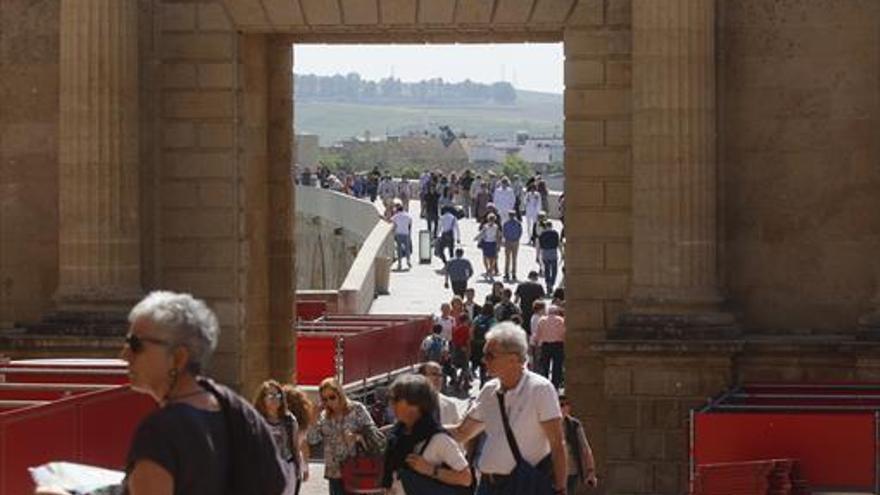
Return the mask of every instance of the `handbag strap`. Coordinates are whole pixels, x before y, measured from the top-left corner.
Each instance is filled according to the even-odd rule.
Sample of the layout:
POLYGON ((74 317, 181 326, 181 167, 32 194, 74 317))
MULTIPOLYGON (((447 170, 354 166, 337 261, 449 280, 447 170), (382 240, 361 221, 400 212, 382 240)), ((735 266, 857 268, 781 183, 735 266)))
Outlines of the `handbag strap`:
POLYGON ((496 394, 499 404, 503 424, 508 443, 515 460, 518 465, 524 462, 516 440, 510 425, 504 402, 504 393, 499 390, 496 394))

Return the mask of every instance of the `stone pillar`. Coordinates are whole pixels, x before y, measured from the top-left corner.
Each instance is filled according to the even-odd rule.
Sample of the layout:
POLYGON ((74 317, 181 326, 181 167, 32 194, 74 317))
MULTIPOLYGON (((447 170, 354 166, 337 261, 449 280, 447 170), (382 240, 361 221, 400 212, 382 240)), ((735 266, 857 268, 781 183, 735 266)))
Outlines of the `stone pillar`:
POLYGON ((60 108, 59 175, 59 285, 55 296, 58 307, 63 313, 119 314, 141 295, 140 262, 138 159, 138 0, 62 0, 60 27, 60 108))
POLYGON ((659 337, 678 338, 698 337, 709 331, 713 337, 734 332, 733 317, 718 310, 721 299, 718 287, 717 265, 715 23, 715 0, 633 0, 633 276, 629 310, 621 318, 617 334, 621 337, 655 338, 659 337))

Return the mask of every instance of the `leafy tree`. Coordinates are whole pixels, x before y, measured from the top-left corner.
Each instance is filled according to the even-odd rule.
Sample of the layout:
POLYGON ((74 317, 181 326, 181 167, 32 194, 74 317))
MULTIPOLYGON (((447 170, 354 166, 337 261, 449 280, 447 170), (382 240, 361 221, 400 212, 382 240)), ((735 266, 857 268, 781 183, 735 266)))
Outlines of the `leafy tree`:
POLYGON ((527 162, 517 155, 508 155, 502 165, 502 174, 508 177, 518 176, 522 178, 528 177, 534 174, 533 167, 527 162))

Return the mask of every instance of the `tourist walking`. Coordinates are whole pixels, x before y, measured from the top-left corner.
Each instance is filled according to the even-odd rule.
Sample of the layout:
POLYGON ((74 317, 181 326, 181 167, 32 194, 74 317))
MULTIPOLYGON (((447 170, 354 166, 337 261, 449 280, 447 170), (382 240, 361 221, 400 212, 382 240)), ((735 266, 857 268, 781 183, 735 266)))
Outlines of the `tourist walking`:
POLYGON ((466 397, 469 391, 471 381, 470 362, 471 321, 467 314, 462 314, 457 317, 457 323, 453 330, 452 338, 450 342, 450 358, 452 370, 451 388, 456 392, 458 397, 464 396, 466 397))
MULTIPOLYGON (((421 353, 421 360, 427 362, 438 362, 445 370, 449 352, 448 346, 449 340, 443 337, 443 326, 435 322, 432 328, 432 333, 425 337, 422 342, 420 347, 421 353)), ((445 379, 443 385, 437 390, 443 390, 445 387, 445 379)))
POLYGON ((500 302, 495 306, 494 311, 495 318, 497 322, 509 321, 515 315, 520 315, 520 309, 512 300, 512 291, 505 287, 502 292, 502 297, 500 302))
POLYGON ((496 218, 494 214, 488 214, 486 222, 482 225, 478 234, 474 238, 482 252, 485 271, 484 275, 489 281, 498 274, 497 260, 498 246, 501 239, 501 232, 496 222, 496 218))
POLYGON ((504 246, 505 269, 504 276, 505 281, 517 280, 517 259, 520 240, 522 236, 522 227, 521 223, 517 218, 516 212, 511 210, 508 215, 508 219, 502 224, 502 231, 504 246))
POLYGON ((390 431, 388 445, 385 457, 382 485, 388 489, 388 495, 430 495, 437 485, 468 487, 474 481, 462 448, 435 418, 439 407, 436 392, 423 375, 407 374, 398 377, 391 386, 390 397, 398 421, 390 431))
MULTIPOLYGON (((289 384, 285 384, 282 388, 286 399, 288 408, 297 420, 299 429, 296 441, 297 448, 302 456, 302 446, 305 441, 305 437, 306 433, 313 423, 315 419, 314 405, 304 391, 293 385, 289 384)), ((308 480, 309 474, 309 466, 308 459, 303 457, 300 467, 299 476, 296 493, 298 495, 302 487, 302 483, 308 480)))
POLYGON ((316 445, 323 442, 324 460, 324 475, 328 482, 330 495, 345 495, 342 482, 342 465, 344 461, 355 454, 358 444, 367 453, 379 453, 385 449, 385 437, 378 429, 363 403, 348 399, 343 389, 335 378, 326 378, 319 385, 318 391, 321 402, 321 411, 316 423, 309 430, 306 436, 307 441, 303 446, 303 455, 308 460, 311 445, 316 445))
POLYGON ((541 261, 543 265, 546 288, 546 293, 552 294, 554 290, 558 271, 560 238, 558 233, 553 226, 551 222, 547 221, 543 227, 538 240, 541 261))
POLYGON ((463 419, 463 404, 458 400, 443 393, 445 386, 445 377, 441 364, 436 361, 424 361, 416 368, 416 372, 420 375, 425 376, 437 394, 439 403, 439 407, 437 418, 440 424, 456 424, 463 419))
POLYGON ((492 195, 489 189, 489 185, 481 182, 479 190, 474 199, 475 216, 478 222, 484 222, 488 213, 488 206, 492 201, 492 195))
POLYGON ((247 494, 277 495, 284 492, 287 481, 285 462, 279 458, 269 426, 258 411, 246 400, 228 388, 201 376, 201 372, 216 347, 219 333, 217 318, 204 302, 189 295, 157 290, 149 294, 132 309, 128 317, 130 326, 121 355, 128 365, 132 390, 152 396, 159 406, 140 423, 134 434, 126 461, 124 487, 126 493, 247 494))
POLYGON ((503 177, 500 182, 499 186, 495 190, 493 196, 493 201, 500 215, 502 223, 508 219, 511 211, 515 211, 516 203, 516 199, 514 191, 507 177, 503 177))
POLYGON ((445 252, 448 248, 450 259, 454 256, 454 248, 456 243, 461 244, 461 236, 458 221, 451 207, 446 207, 443 213, 439 220, 439 228, 440 232, 435 251, 436 255, 440 258, 444 265, 448 262, 445 252))
POLYGON ((471 350, 470 355, 472 370, 472 375, 479 376, 481 387, 485 384, 487 377, 485 363, 483 359, 483 351, 486 341, 486 335, 491 328, 496 322, 494 316, 494 305, 490 303, 486 303, 480 309, 479 315, 474 319, 472 327, 473 331, 471 337, 471 350))
POLYGON ((384 206, 384 214, 385 218, 390 218, 391 215, 393 202, 396 196, 397 188, 393 180, 390 175, 385 175, 380 182, 378 190, 378 194, 384 206))
POLYGON ((437 237, 438 224, 439 220, 439 192, 434 182, 433 181, 428 184, 426 192, 424 193, 424 197, 422 213, 427 223, 427 228, 431 235, 431 240, 437 237))
POLYGON ((470 261, 464 258, 464 250, 458 247, 455 251, 455 257, 446 264, 444 288, 449 288, 451 284, 453 294, 460 297, 464 297, 468 282, 473 275, 474 271, 470 261))
POLYGON ((535 345, 540 351, 539 373, 545 377, 549 378, 556 389, 560 389, 564 382, 563 367, 564 361, 565 321, 559 309, 551 305, 547 310, 547 314, 538 320, 536 328, 532 337, 535 345))
POLYGON ((527 236, 531 245, 534 245, 535 237, 534 232, 540 211, 541 211, 541 197, 534 185, 529 186, 524 198, 527 236))
POLYGON ((534 329, 531 325, 531 318, 533 310, 533 303, 537 300, 543 298, 546 294, 544 288, 538 281, 538 273, 533 270, 528 273, 528 279, 518 285, 515 292, 515 299, 519 304, 524 323, 524 328, 529 336, 531 335, 534 329))
POLYGON ((300 426, 298 420, 289 410, 284 392, 281 384, 274 380, 266 380, 259 386, 253 400, 254 407, 263 415, 269 425, 272 436, 279 453, 287 468, 288 482, 282 495, 294 495, 298 492, 303 462, 300 446, 300 426))
POLYGON ((478 493, 482 495, 505 495, 516 493, 515 486, 524 472, 535 473, 537 493, 566 493, 567 473, 562 416, 554 387, 546 378, 525 369, 528 348, 525 332, 515 324, 507 322, 495 325, 486 336, 484 359, 492 379, 482 388, 474 406, 460 424, 449 430, 460 443, 467 442, 481 432, 486 432, 485 442, 477 466, 481 474, 478 493))
POLYGON ((403 208, 402 204, 395 204, 395 214, 391 217, 391 221, 394 225, 395 233, 395 241, 397 248, 397 269, 402 271, 402 260, 406 259, 408 269, 412 268, 411 260, 412 248, 412 216, 403 208))
POLYGON ((586 436, 584 428, 581 422, 573 416, 570 401, 565 395, 559 395, 559 401, 563 416, 563 429, 565 437, 568 470, 567 487, 567 494, 574 495, 578 487, 583 484, 594 489, 598 484, 596 473, 594 455, 586 436))

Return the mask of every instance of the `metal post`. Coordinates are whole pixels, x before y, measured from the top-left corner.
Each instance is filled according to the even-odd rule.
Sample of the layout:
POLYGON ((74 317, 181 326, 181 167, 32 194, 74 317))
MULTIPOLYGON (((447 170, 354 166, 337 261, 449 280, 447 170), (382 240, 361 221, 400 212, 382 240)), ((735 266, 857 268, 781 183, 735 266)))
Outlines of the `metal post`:
POLYGON ((695 417, 694 410, 692 407, 689 412, 689 493, 693 493, 695 480, 695 423, 694 425, 695 417))
POLYGON ((878 446, 880 446, 880 411, 875 411, 874 415, 875 423, 874 421, 875 431, 875 456, 874 460, 875 468, 875 472, 874 495, 880 495, 880 459, 878 450, 878 446))

